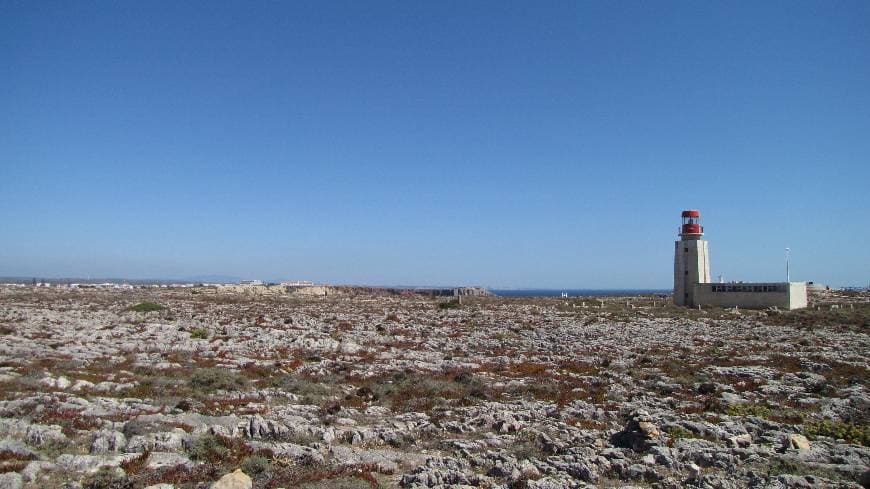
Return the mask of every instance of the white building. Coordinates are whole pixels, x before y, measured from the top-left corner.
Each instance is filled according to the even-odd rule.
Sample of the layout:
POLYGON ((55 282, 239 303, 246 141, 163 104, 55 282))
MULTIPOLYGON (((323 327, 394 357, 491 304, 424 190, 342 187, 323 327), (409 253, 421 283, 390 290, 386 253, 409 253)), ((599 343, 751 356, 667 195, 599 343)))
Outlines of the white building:
POLYGON ((682 212, 682 225, 680 229, 680 240, 675 242, 674 276, 674 304, 691 307, 704 306, 736 307, 760 309, 771 307, 776 307, 789 310, 807 307, 807 284, 803 282, 776 282, 754 283, 737 282, 727 283, 712 283, 710 276, 709 247, 707 241, 702 239, 703 229, 700 223, 700 212, 696 210, 687 210, 682 212))

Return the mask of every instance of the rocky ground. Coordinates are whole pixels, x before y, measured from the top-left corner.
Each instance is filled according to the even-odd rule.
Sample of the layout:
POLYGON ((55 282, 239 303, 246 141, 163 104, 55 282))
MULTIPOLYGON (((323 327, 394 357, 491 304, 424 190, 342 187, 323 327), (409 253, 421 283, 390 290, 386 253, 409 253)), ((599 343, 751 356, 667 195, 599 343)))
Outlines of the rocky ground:
POLYGON ((866 296, 843 297, 806 311, 766 312, 678 309, 659 297, 560 299, 473 298, 458 303, 386 294, 347 294, 324 298, 254 297, 216 293, 205 288, 113 290, 0 287, 0 488, 35 487, 129 488, 260 487, 435 487, 458 486, 521 488, 604 487, 868 487, 870 452, 868 372, 870 309, 866 296))

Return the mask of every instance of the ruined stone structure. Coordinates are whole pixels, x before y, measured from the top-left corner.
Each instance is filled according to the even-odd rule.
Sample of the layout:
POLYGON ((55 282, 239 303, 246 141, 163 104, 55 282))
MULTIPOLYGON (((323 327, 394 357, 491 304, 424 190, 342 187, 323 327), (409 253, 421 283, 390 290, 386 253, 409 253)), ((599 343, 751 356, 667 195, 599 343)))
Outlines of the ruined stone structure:
POLYGON ((701 239, 704 230, 700 223, 700 212, 696 210, 684 210, 682 214, 682 225, 680 229, 680 240, 675 242, 674 277, 674 304, 689 307, 705 306, 736 307, 755 309, 774 307, 790 310, 807 307, 807 284, 803 282, 776 282, 754 283, 737 282, 727 283, 712 283, 710 276, 709 254, 708 241, 701 239))

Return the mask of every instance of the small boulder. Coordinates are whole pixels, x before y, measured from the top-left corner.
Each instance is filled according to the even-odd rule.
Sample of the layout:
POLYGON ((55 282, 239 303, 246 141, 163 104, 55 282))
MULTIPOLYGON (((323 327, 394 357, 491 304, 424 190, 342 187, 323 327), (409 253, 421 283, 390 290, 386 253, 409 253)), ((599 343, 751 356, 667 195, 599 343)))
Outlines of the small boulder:
POLYGON ((785 444, 785 448, 788 450, 805 450, 810 448, 810 443, 808 439, 803 435, 799 434, 790 434, 786 437, 785 444))
POLYGON ((0 489, 21 489, 23 485, 22 477, 20 474, 13 472, 8 473, 0 474, 0 489))
POLYGON ((688 467, 690 475, 691 480, 696 480, 700 478, 701 476, 701 468, 696 464, 692 462, 693 463, 689 463, 688 467))
POLYGON ((22 477, 25 482, 36 482, 39 476, 40 472, 53 470, 56 467, 54 463, 46 461, 31 461, 21 472, 22 477))
POLYGON ((729 442, 733 448, 745 448, 751 445, 752 441, 751 435, 747 433, 730 437, 729 442))
POLYGON ((97 433, 96 434, 90 448, 90 454, 99 454, 113 452, 119 452, 125 448, 127 441, 123 433, 117 431, 105 430, 97 433))
POLYGON ((231 473, 225 475, 212 485, 211 489, 252 489, 252 479, 240 469, 237 469, 231 473))
POLYGON ((527 480, 532 479, 532 480, 540 478, 541 474, 538 468, 530 462, 526 461, 520 467, 521 477, 527 480))

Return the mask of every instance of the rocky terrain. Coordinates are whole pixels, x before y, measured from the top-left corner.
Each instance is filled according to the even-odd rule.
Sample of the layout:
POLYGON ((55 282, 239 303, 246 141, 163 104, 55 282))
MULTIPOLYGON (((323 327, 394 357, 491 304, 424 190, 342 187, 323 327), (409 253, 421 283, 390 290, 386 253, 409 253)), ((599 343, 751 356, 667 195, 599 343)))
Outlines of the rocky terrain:
POLYGON ((841 297, 799 312, 677 309, 661 297, 551 299, 467 298, 461 301, 382 294, 351 294, 304 298, 216 294, 204 289, 86 290, 0 286, 0 488, 84 487, 103 488, 454 487, 552 488, 573 487, 868 487, 870 452, 868 372, 870 309, 866 296, 841 297))

